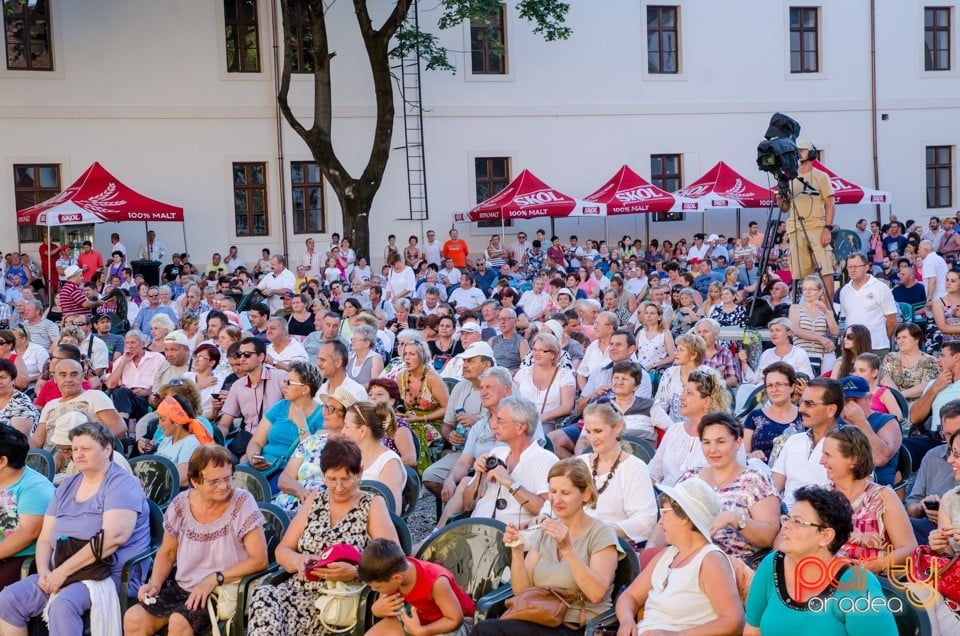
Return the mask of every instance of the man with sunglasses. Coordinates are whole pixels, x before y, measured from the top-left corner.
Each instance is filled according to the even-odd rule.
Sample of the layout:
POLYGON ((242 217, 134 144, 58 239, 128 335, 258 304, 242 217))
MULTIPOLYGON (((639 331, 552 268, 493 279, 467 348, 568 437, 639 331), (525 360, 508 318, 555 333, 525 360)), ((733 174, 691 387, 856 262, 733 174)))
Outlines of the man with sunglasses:
POLYGON ((777 457, 772 468, 774 483, 788 509, 795 503, 794 492, 802 486, 815 485, 827 485, 829 481, 824 467, 820 464, 824 439, 829 432, 838 426, 837 419, 843 410, 845 404, 844 391, 840 382, 834 379, 815 378, 808 381, 799 404, 799 412, 806 431, 789 436, 777 457))
POLYGON ((178 320, 176 313, 171 309, 160 304, 160 294, 158 286, 152 286, 148 288, 147 297, 147 305, 141 304, 138 312, 131 325, 131 327, 146 333, 150 333, 151 326, 150 322, 155 315, 162 314, 166 315, 176 324, 178 320))
POLYGON ((225 436, 230 432, 235 420, 242 419, 239 433, 228 446, 232 453, 238 457, 245 455, 246 446, 263 416, 275 404, 283 399, 284 382, 288 373, 265 364, 267 348, 265 342, 255 337, 247 337, 240 341, 236 356, 240 369, 245 373, 244 377, 233 383, 221 410, 221 414, 218 424, 225 436))

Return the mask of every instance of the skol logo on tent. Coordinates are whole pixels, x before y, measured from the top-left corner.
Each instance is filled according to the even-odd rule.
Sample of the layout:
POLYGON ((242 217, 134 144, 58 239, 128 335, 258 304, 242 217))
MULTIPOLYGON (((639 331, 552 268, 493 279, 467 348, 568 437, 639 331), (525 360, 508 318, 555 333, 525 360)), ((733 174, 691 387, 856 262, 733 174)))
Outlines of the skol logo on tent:
POLYGON ((685 211, 689 210, 691 211, 695 211, 699 209, 698 203, 694 202, 686 202, 681 204, 681 209, 685 211))
POLYGON ((583 206, 583 215, 600 215, 600 210, 599 206, 583 206))
POLYGON ((702 196, 711 190, 709 184, 700 184, 702 185, 691 186, 682 189, 677 192, 678 195, 694 198, 702 196))
POLYGON ((639 187, 634 189, 618 193, 615 195, 618 200, 623 203, 642 202, 650 199, 656 197, 656 193, 654 189, 650 187, 639 187))
POLYGON ((884 203, 888 201, 886 195, 879 194, 875 194, 870 196, 871 203, 884 203))
POLYGON ((850 186, 839 178, 835 177, 830 179, 831 186, 834 191, 838 191, 848 189, 850 186))
POLYGON ((729 207, 729 202, 725 199, 711 199, 711 206, 716 208, 725 207, 729 207))
POLYGON ((58 215, 58 219, 59 223, 63 223, 76 222, 81 220, 82 218, 81 214, 75 214, 62 214, 58 215))
POLYGON ((563 202, 564 199, 559 196, 555 191, 549 190, 541 190, 525 195, 518 196, 513 199, 515 204, 522 208, 559 202, 563 202))

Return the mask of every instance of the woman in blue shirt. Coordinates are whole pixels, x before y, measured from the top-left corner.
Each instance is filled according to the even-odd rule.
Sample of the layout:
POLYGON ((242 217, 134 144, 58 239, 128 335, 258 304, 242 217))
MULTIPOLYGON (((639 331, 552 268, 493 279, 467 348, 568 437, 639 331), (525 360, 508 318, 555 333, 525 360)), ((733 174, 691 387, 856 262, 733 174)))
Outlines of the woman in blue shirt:
POLYGON ((795 492, 796 501, 789 515, 783 515, 779 550, 768 555, 759 566, 752 582, 746 604, 746 626, 743 636, 770 636, 814 633, 820 636, 894 636, 898 633, 894 618, 887 606, 879 582, 873 573, 854 563, 840 566, 832 561, 853 530, 852 520, 853 512, 846 498, 838 492, 818 487, 802 487, 795 492))

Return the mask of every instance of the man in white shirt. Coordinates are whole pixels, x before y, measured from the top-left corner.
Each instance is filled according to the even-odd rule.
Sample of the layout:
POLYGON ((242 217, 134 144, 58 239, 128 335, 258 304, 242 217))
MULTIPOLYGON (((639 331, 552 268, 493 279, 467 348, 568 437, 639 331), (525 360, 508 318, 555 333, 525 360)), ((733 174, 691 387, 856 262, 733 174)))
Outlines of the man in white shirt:
POLYGON ((615 312, 605 311, 598 314, 595 323, 596 337, 584 351, 584 356, 577 370, 577 380, 581 389, 585 386, 591 375, 608 364, 610 360, 608 349, 611 342, 611 337, 621 324, 615 312))
POLYGON ((146 242, 141 243, 138 249, 138 257, 140 260, 159 261, 163 261, 167 253, 167 249, 163 244, 156 240, 156 233, 151 229, 147 234, 147 238, 146 242))
POLYGON ((120 237, 118 233, 112 233, 110 238, 111 242, 111 246, 109 252, 111 254, 115 251, 120 251, 126 259, 127 252, 127 248, 120 241, 120 237))
POLYGON ((493 448, 489 454, 482 455, 475 464, 476 474, 464 493, 464 509, 470 511, 472 517, 498 519, 507 523, 528 522, 539 514, 549 493, 548 475, 551 467, 558 461, 557 457, 534 442, 533 438, 539 419, 536 404, 524 398, 511 396, 502 400, 497 411, 498 425, 494 432, 498 441, 503 442, 506 446, 493 448), (489 457, 498 461, 494 469, 486 469, 486 461, 489 457))
POLYGON ((287 269, 285 260, 282 255, 273 255, 270 260, 271 272, 262 278, 257 287, 266 298, 272 314, 274 314, 283 308, 283 295, 294 291, 296 280, 294 273, 287 269))
POLYGON ((826 486, 829 482, 825 469, 820 463, 825 436, 837 426, 837 417, 843 409, 845 401, 842 387, 837 379, 815 378, 808 381, 799 404, 799 412, 806 430, 788 437, 772 468, 774 483, 788 509, 795 503, 794 491, 803 486, 817 485, 826 486))
POLYGON ((439 281, 444 285, 448 287, 459 283, 461 274, 460 270, 454 266, 454 262, 452 258, 446 258, 444 261, 444 268, 439 271, 438 276, 439 281))
POLYGON ((324 267, 323 259, 320 254, 315 251, 315 240, 312 238, 308 238, 305 243, 306 247, 306 252, 298 259, 298 266, 303 266, 307 273, 307 275, 321 280, 324 267))
POLYGON ((543 277, 537 276, 533 281, 533 289, 523 293, 517 305, 523 309, 524 313, 531 322, 536 321, 541 321, 546 317, 545 313, 551 299, 549 294, 545 290, 546 282, 543 277))
POLYGON ((318 389, 318 395, 332 395, 338 389, 342 387, 350 392, 350 394, 358 397, 360 401, 366 400, 368 395, 366 388, 347 376, 346 370, 349 359, 349 353, 346 345, 341 340, 328 340, 320 348, 317 360, 317 365, 326 381, 318 389))
POLYGON ((428 263, 437 265, 439 267, 442 261, 442 254, 441 256, 442 245, 436 238, 435 232, 429 229, 426 233, 426 240, 423 247, 424 256, 428 263))
POLYGON ((266 335, 269 343, 266 356, 266 363, 284 371, 289 371, 291 363, 297 361, 308 362, 308 356, 302 344, 288 335, 288 322, 282 318, 272 318, 267 325, 266 335))
POLYGON ((486 299, 482 291, 475 287, 473 276, 467 273, 463 273, 460 278, 460 287, 453 291, 450 295, 448 299, 451 304, 455 306, 455 310, 458 315, 477 310, 486 299))
POLYGON ((865 254, 855 253, 848 257, 846 263, 851 281, 841 289, 840 296, 841 311, 846 315, 846 325, 857 324, 864 325, 870 331, 872 338, 873 353, 882 358, 889 352, 890 340, 897 321, 897 307, 889 287, 869 274, 869 266, 865 254))
POLYGON ((711 247, 704 243, 705 235, 702 233, 696 233, 694 236, 694 244, 688 248, 688 262, 697 259, 702 261, 707 259, 710 248, 711 247))
POLYGON ((931 216, 929 223, 929 229, 922 234, 921 239, 924 240, 929 240, 935 249, 939 246, 942 238, 945 233, 940 224, 939 216, 931 216))
POLYGON ((945 284, 948 267, 946 261, 936 252, 931 240, 924 239, 919 243, 918 254, 922 259, 922 270, 923 280, 926 287, 927 306, 931 306, 932 302, 946 296, 947 292, 945 284))

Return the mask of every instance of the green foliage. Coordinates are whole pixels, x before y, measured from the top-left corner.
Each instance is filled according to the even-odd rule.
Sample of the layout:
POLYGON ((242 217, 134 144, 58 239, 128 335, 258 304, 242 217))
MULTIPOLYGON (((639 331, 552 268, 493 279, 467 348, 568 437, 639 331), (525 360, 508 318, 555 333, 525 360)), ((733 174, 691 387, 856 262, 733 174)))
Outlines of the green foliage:
MULTIPOLYGON (((406 24, 396 34, 394 47, 390 52, 391 57, 400 59, 418 52, 427 70, 442 70, 455 73, 455 67, 450 60, 450 50, 439 44, 439 39, 434 35, 420 30, 417 26, 406 24)), ((533 23, 532 32, 543 36, 546 41, 567 40, 573 32, 565 23, 571 5, 559 0, 519 0, 516 6, 519 16, 533 23)), ((443 13, 437 23, 440 29, 454 28, 467 21, 482 24, 491 24, 489 16, 498 11, 503 4, 501 0, 442 0, 443 13)), ((487 30, 487 40, 493 49, 502 49, 500 42, 496 39, 494 28, 487 30)))

